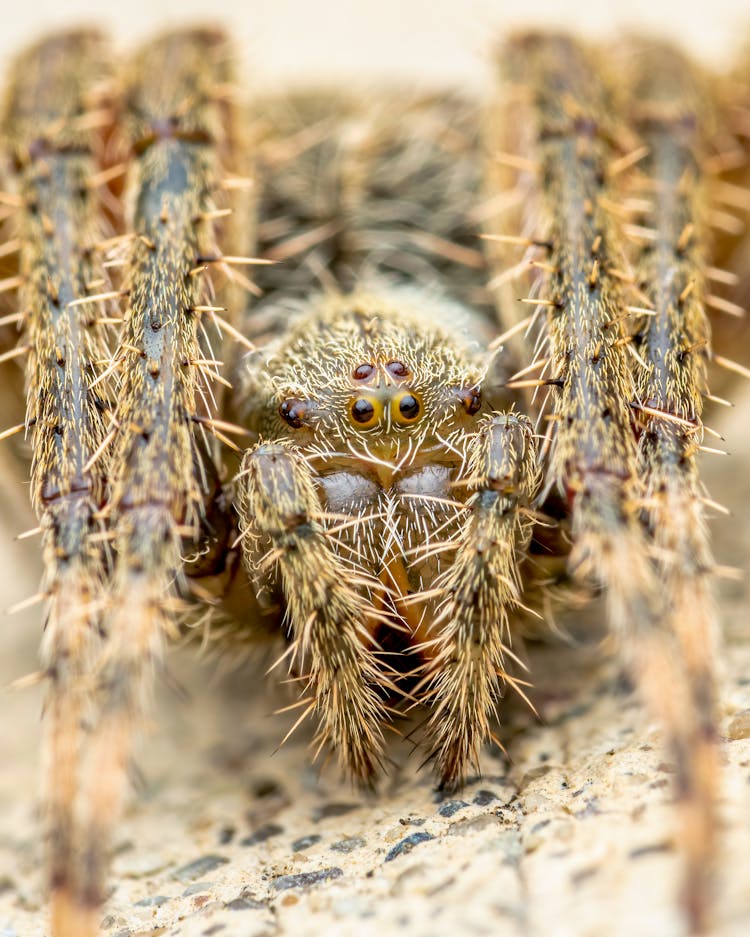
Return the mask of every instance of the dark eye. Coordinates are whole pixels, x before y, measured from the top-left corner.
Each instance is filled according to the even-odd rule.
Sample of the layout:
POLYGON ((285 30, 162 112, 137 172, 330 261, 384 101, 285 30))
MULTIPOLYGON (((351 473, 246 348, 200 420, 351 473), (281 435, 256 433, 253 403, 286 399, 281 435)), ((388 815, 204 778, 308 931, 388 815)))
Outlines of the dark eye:
POLYGON ((309 406, 308 402, 300 399, 290 398, 283 401, 279 407, 279 412, 282 418, 293 428, 301 428, 304 424, 305 418, 309 411, 309 406))
POLYGON ((420 414, 421 410, 420 401, 412 393, 405 393, 395 397, 392 406, 392 416, 395 422, 404 425, 415 421, 420 414))
POLYGON ((382 406, 378 400, 362 397, 357 399, 351 404, 350 413, 352 421, 361 428, 368 428, 374 425, 379 419, 382 414, 382 406))
POLYGON ((464 408, 469 415, 473 415, 477 413, 481 406, 482 401, 481 396, 481 390, 477 387, 462 389, 459 396, 464 408))
POLYGON ((354 369, 352 376, 354 380, 361 381, 365 380, 372 376, 375 370, 375 366, 370 363, 362 363, 354 369))
POLYGON ((386 363, 386 369, 391 376, 398 379, 402 379, 408 377, 410 373, 408 367, 403 362, 396 360, 386 363))

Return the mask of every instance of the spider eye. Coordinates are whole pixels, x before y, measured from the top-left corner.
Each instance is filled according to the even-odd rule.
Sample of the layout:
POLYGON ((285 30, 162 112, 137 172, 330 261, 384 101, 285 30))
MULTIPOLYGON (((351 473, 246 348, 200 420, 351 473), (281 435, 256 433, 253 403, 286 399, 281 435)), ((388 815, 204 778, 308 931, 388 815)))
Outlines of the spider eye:
POLYGON ((375 366, 370 363, 362 363, 355 368, 352 374, 353 379, 357 381, 364 381, 371 377, 375 371, 375 366))
POLYGON ((351 420, 360 428, 366 429, 371 427, 377 423, 382 415, 382 405, 377 399, 365 397, 361 397, 354 400, 350 407, 350 412, 351 420))
POLYGON ((402 361, 394 360, 387 363, 385 367, 390 376, 397 379, 403 379, 409 377, 410 372, 407 366, 402 361))
POLYGON ((301 428, 305 422, 305 418, 309 412, 309 405, 308 401, 294 398, 283 400, 279 407, 279 414, 292 428, 301 428))
POLYGON ((411 393, 404 393, 394 398, 391 409, 392 417, 396 423, 403 425, 407 425, 414 422, 419 416, 422 410, 420 401, 416 396, 411 393))
POLYGON ((477 413, 481 406, 482 401, 480 388, 475 386, 470 388, 464 388, 460 391, 459 396, 461 402, 464 408, 469 415, 473 415, 477 413))

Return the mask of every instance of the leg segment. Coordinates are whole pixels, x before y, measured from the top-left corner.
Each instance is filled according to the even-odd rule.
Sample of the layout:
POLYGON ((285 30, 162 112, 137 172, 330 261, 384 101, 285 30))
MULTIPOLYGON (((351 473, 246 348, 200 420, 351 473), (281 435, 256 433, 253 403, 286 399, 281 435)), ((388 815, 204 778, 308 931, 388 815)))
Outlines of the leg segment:
POLYGON ((2 124, 22 199, 19 217, 21 292, 29 355, 27 390, 27 425, 32 444, 31 493, 44 532, 45 591, 50 598, 42 650, 43 666, 51 681, 44 711, 47 731, 45 802, 53 933, 63 933, 72 910, 75 870, 74 847, 81 735, 86 699, 92 689, 90 673, 100 626, 104 570, 101 546, 90 538, 101 526, 95 517, 105 498, 106 461, 101 450, 105 435, 106 386, 100 378, 107 352, 99 317, 102 269, 96 264, 98 231, 96 189, 89 185, 97 170, 96 136, 86 109, 95 86, 105 75, 106 44, 96 32, 79 31, 48 38, 19 57, 13 71, 2 124))
MULTIPOLYGON (((612 175, 616 129, 609 126, 613 95, 598 76, 601 70, 590 53, 565 36, 531 34, 516 38, 503 49, 503 65, 526 112, 515 118, 526 130, 527 157, 534 166, 539 189, 524 229, 547 251, 528 300, 545 309, 552 380, 538 382, 555 385, 549 463, 550 478, 564 490, 570 506, 573 545, 569 564, 576 575, 594 580, 606 588, 610 623, 620 636, 632 672, 653 711, 661 717, 675 753, 679 794, 702 800, 704 811, 711 811, 713 788, 702 780, 690 724, 693 705, 686 687, 685 669, 666 605, 667 598, 659 582, 638 516, 644 495, 631 409, 643 365, 636 354, 632 365, 626 358, 631 337, 621 327, 630 314, 619 285, 623 276, 616 227, 610 219, 614 191, 612 175)), ((691 889, 706 890, 706 868, 697 868, 691 848, 685 847, 683 858, 691 889)), ((685 906, 692 927, 703 926, 699 905, 690 901, 685 906)))
POLYGON ((307 711, 314 711, 320 720, 317 740, 337 751, 343 768, 363 783, 369 784, 382 762, 384 741, 381 727, 387 716, 380 688, 387 682, 372 652, 371 619, 376 613, 371 594, 381 584, 346 566, 332 548, 320 519, 320 500, 307 462, 287 443, 263 443, 245 455, 240 476, 239 507, 245 561, 251 576, 277 571, 286 604, 289 632, 294 645, 290 662, 306 676, 311 701, 307 711), (265 559, 258 566, 258 543, 269 549, 265 559))
POLYGON ((446 592, 437 607, 433 627, 438 632, 431 647, 434 654, 429 670, 434 707, 429 719, 427 733, 437 774, 443 786, 451 788, 462 782, 468 769, 477 765, 480 746, 491 736, 491 725, 503 686, 514 682, 505 670, 511 642, 509 618, 521 603, 520 565, 531 534, 531 521, 523 509, 528 506, 538 486, 539 474, 530 421, 517 413, 486 417, 474 440, 467 481, 475 491, 466 503, 471 512, 458 534, 454 562, 433 584, 446 592))
POLYGON ((708 900, 705 892, 717 825, 715 805, 720 768, 715 726, 714 683, 716 632, 710 577, 712 564, 704 516, 702 491, 695 456, 702 440, 703 397, 707 392, 706 363, 710 355, 710 331, 705 305, 710 296, 707 280, 709 189, 701 164, 707 157, 712 107, 695 69, 677 50, 661 44, 631 48, 629 107, 631 121, 648 150, 634 179, 635 197, 654 207, 635 220, 641 229, 653 231, 653 238, 640 244, 634 260, 639 287, 653 308, 639 332, 639 352, 647 367, 638 370, 637 387, 640 422, 639 471, 645 482, 645 514, 650 535, 658 549, 659 574, 668 597, 669 623, 681 647, 689 702, 681 716, 683 740, 684 758, 677 760, 685 774, 680 787, 681 835, 690 863, 685 895, 696 919, 703 919, 708 900))
POLYGON ((171 33, 147 45, 131 64, 126 89, 126 122, 134 156, 131 177, 134 232, 128 274, 129 313, 117 359, 123 375, 117 410, 109 512, 113 528, 116 554, 111 605, 105 622, 107 638, 97 676, 100 690, 95 724, 87 752, 87 773, 84 795, 87 812, 82 839, 82 871, 79 900, 88 917, 85 934, 94 933, 105 894, 106 857, 111 833, 125 792, 133 726, 144 703, 164 637, 171 631, 177 609, 173 585, 182 565, 180 537, 196 538, 204 496, 193 432, 204 378, 214 374, 199 347, 198 320, 204 293, 200 280, 204 258, 214 258, 211 213, 219 179, 218 151, 222 129, 216 96, 224 84, 227 48, 223 36, 211 28, 171 33))

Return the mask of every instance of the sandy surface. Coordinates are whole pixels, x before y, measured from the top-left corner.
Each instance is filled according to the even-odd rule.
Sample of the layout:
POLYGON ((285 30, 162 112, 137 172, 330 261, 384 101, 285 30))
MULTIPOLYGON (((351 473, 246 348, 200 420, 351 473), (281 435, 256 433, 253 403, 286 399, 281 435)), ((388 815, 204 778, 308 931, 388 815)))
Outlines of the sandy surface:
MULTIPOLYGON (((138 763, 142 780, 118 833, 104 931, 110 937, 142 935, 356 935, 408 933, 414 937, 472 935, 675 937, 683 932, 673 904, 677 867, 671 843, 670 778, 656 727, 623 688, 618 668, 595 635, 579 647, 539 646, 530 650, 540 722, 520 706, 509 706, 504 733, 510 758, 487 751, 481 776, 453 799, 440 799, 406 744, 393 747, 394 772, 375 797, 367 798, 338 781, 333 767, 310 768, 304 730, 273 755, 289 721, 269 714, 283 702, 250 671, 211 681, 212 667, 181 651, 169 656, 169 670, 190 695, 185 702, 162 686, 138 763)), ((488 24, 503 18, 489 3, 435 3, 427 29, 423 3, 368 4, 352 19, 351 4, 316 4, 317 22, 307 5, 230 6, 228 17, 270 81, 322 69, 482 80, 476 54, 488 24)), ((36 804, 40 693, 30 690, 0 696, 0 937, 44 934, 36 804)), ((723 862, 717 936, 745 935, 750 917, 750 638, 746 581, 720 585, 721 618, 727 642, 724 718, 723 862)), ((732 508, 735 516, 715 522, 718 562, 747 566, 750 536, 749 395, 723 421, 733 459, 705 458, 712 493, 732 508)), ((618 22, 638 20, 666 29, 669 8, 673 25, 709 58, 734 45, 742 4, 681 4, 679 23, 668 4, 630 2, 607 6, 618 22)), ((34 524, 25 507, 26 487, 10 481, 0 494, 2 606, 34 593, 40 569, 35 542, 11 543, 12 534, 34 524)), ((6 620, 0 635, 0 685, 34 669, 39 617, 33 611, 6 620)), ((144 32, 145 24, 199 11, 198 4, 137 3, 97 10, 125 40, 144 32)), ((60 16, 69 22, 93 7, 37 3, 32 14, 15 16, 1 40, 0 53, 60 16)), ((537 4, 532 17, 578 18, 583 29, 603 29, 603 14, 551 3, 537 4)))

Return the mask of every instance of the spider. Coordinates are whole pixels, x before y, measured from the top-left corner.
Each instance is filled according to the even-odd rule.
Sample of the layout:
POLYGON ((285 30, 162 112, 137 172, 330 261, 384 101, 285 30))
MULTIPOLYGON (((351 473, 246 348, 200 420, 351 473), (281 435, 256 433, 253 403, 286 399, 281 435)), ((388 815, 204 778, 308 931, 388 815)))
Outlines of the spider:
POLYGON ((48 684, 46 822, 53 935, 95 935, 106 890, 107 848, 124 793, 131 738, 165 640, 199 623, 230 641, 284 637, 283 664, 301 685, 301 713, 318 721, 317 748, 332 748, 345 772, 369 786, 386 767, 385 727, 413 705, 427 712, 417 742, 443 788, 459 787, 490 738, 505 690, 525 691, 515 647, 535 617, 548 617, 565 588, 605 590, 609 617, 634 681, 663 724, 675 769, 685 913, 694 931, 708 926, 718 764, 714 706, 713 563, 705 529, 706 498, 697 473, 708 360, 742 370, 711 350, 706 308, 738 311, 708 285, 735 281, 718 263, 733 250, 713 229, 736 230, 737 219, 710 201, 737 195, 735 183, 714 178, 736 167, 741 146, 715 97, 716 84, 671 47, 633 42, 615 65, 564 35, 531 33, 510 37, 498 52, 498 99, 473 106, 456 95, 421 99, 385 94, 364 104, 343 94, 300 94, 237 106, 227 39, 216 28, 172 32, 147 44, 113 77, 103 37, 89 29, 51 36, 19 56, 9 80, 2 127, 14 191, 3 195, 19 263, 1 286, 19 292, 22 309, 4 317, 9 357, 25 363, 27 416, 15 429, 30 438, 32 495, 44 542, 46 617, 41 659, 48 684))

